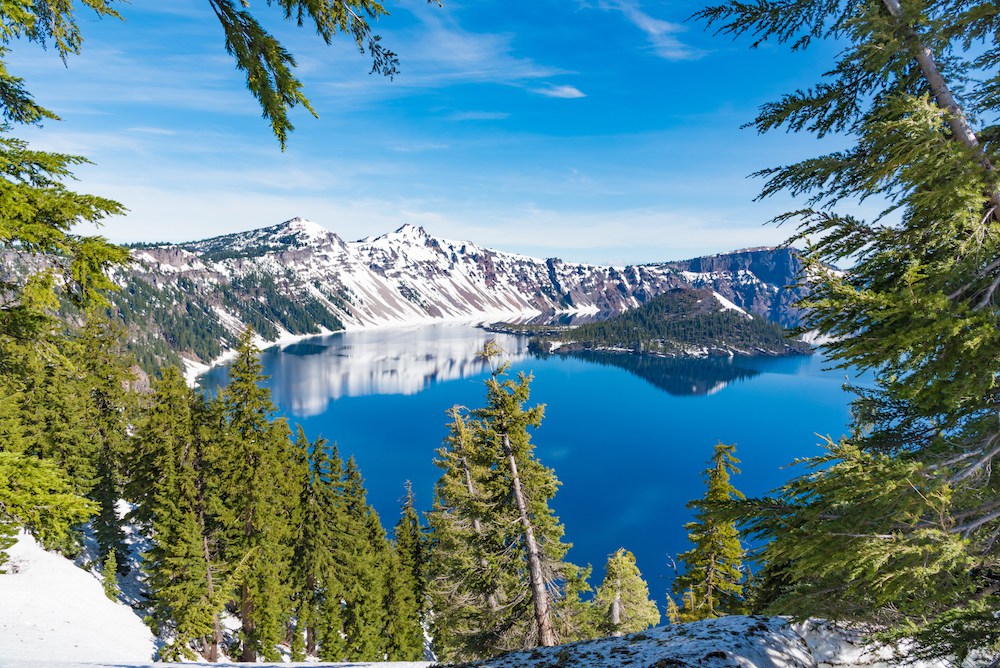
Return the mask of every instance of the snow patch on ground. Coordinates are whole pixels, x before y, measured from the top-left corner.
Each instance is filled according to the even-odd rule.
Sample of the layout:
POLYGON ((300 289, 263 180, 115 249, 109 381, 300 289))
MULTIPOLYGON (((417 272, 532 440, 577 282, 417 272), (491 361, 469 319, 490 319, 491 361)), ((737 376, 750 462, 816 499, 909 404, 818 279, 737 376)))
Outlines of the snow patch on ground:
POLYGON ((31 536, 21 533, 16 544, 7 550, 11 560, 6 574, 0 574, 0 664, 6 668, 103 662, 138 664, 150 663, 155 651, 154 636, 130 607, 106 598, 101 584, 95 577, 63 556, 43 550, 31 536))
MULTIPOLYGON (((844 628, 822 620, 811 620, 794 624, 781 617, 728 616, 721 618, 672 626, 667 625, 630 635, 512 653, 471 665, 481 668, 548 668, 552 666, 597 666, 609 668, 891 668, 958 668, 954 661, 914 661, 906 657, 906 646, 900 654, 889 647, 866 645, 861 631, 844 628)), ((983 667, 988 661, 973 659, 962 664, 963 668, 983 667)))
MULTIPOLYGON (((10 550, 10 573, 0 575, 0 667, 12 668, 153 668, 155 645, 151 632, 128 606, 106 599, 98 579, 66 558, 43 550, 33 538, 23 532, 10 550)), ((553 666, 712 668, 890 668, 901 665, 890 648, 865 646, 860 633, 817 620, 793 624, 784 619, 747 616, 733 616, 693 623, 662 626, 635 634, 512 653, 474 664, 483 668, 539 668, 553 666)), ((256 668, 299 666, 350 666, 354 668, 429 668, 430 662, 343 663, 258 663, 256 668)), ((912 668, 953 668, 946 662, 914 662, 912 668)), ((252 665, 225 662, 186 664, 204 666, 252 665)), ((970 661, 964 666, 980 666, 985 662, 970 661)))

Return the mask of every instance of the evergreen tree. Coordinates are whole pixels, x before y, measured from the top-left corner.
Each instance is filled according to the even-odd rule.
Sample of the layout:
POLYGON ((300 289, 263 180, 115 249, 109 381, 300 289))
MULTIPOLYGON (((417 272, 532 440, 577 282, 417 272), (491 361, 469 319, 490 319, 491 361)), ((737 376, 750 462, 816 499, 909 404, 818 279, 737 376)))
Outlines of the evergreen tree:
POLYGON ((634 555, 622 547, 610 556, 605 569, 605 577, 596 594, 594 604, 601 615, 601 631, 608 635, 618 636, 643 630, 660 622, 660 615, 654 601, 650 600, 648 586, 637 567, 634 555))
POLYGON ((423 631, 417 603, 413 596, 413 583, 401 559, 401 553, 396 545, 390 544, 387 574, 385 607, 386 615, 386 659, 392 661, 417 661, 423 657, 423 631))
POLYGON ((596 638, 601 635, 600 622, 593 600, 583 598, 594 591, 588 581, 593 570, 589 564, 585 569, 566 562, 563 569, 564 581, 560 597, 555 601, 554 616, 554 627, 561 644, 596 638))
POLYGON ((324 660, 339 660, 344 657, 343 624, 341 605, 344 587, 340 579, 344 574, 343 564, 339 560, 344 553, 337 550, 346 530, 342 480, 343 466, 336 451, 329 452, 322 437, 310 444, 300 426, 297 433, 296 448, 300 464, 296 469, 301 477, 300 494, 301 519, 296 540, 292 572, 296 619, 293 639, 300 657, 319 656, 324 660))
POLYGON ((129 389, 133 377, 129 366, 130 360, 125 351, 122 330, 91 311, 82 329, 74 334, 72 344, 73 360, 81 375, 81 383, 87 391, 87 432, 94 446, 94 458, 95 484, 88 496, 99 505, 99 511, 91 523, 101 555, 114 549, 120 575, 126 575, 129 569, 129 554, 124 542, 124 535, 118 511, 118 502, 122 495, 122 478, 129 428, 135 417, 136 402, 129 389))
POLYGON ((727 614, 739 614, 743 609, 743 562, 745 555, 737 528, 732 521, 722 520, 712 515, 711 504, 722 504, 745 497, 731 485, 731 474, 740 472, 736 466, 740 461, 734 456, 735 446, 718 443, 714 448, 710 468, 705 471, 707 489, 702 501, 689 503, 689 507, 697 507, 696 520, 685 525, 694 547, 678 557, 686 566, 685 572, 677 577, 674 583, 674 592, 683 599, 680 617, 681 621, 693 621, 712 618, 727 614))
POLYGON ((230 591, 225 581, 218 551, 219 527, 213 507, 218 503, 218 463, 220 456, 220 424, 212 406, 187 386, 177 368, 168 368, 154 386, 154 396, 146 419, 138 429, 135 451, 143 454, 145 468, 137 466, 136 480, 144 480, 150 490, 140 498, 135 516, 145 522, 154 539, 152 548, 144 555, 144 568, 150 588, 151 615, 157 630, 171 629, 172 642, 161 650, 160 658, 164 660, 195 659, 192 646, 198 646, 204 657, 211 661, 218 660, 221 637, 221 613, 230 591))
POLYGON ((101 570, 102 580, 102 584, 105 595, 111 600, 116 601, 120 593, 119 585, 117 580, 118 570, 118 566, 115 552, 113 549, 108 551, 101 570))
POLYGON ((999 608, 996 536, 1000 524, 996 477, 991 474, 998 456, 997 379, 1000 372, 1000 178, 996 129, 1000 17, 993 3, 977 1, 922 3, 887 0, 868 3, 819 2, 726 2, 699 13, 721 32, 805 48, 823 38, 835 39, 841 54, 819 83, 764 106, 754 123, 757 128, 845 134, 850 143, 841 151, 761 172, 767 179, 762 196, 784 191, 808 197, 808 207, 780 218, 801 221, 799 239, 807 242, 808 273, 813 290, 807 326, 831 337, 828 351, 839 364, 876 370, 875 387, 856 390, 851 435, 808 463, 812 468, 770 498, 752 500, 734 512, 766 546, 761 556, 769 565, 771 610, 872 623, 901 635, 915 635, 925 655, 963 657, 976 648, 994 648, 1000 634, 991 612, 999 608), (894 221, 878 216, 871 220, 835 213, 837 202, 853 202, 874 196, 883 200, 894 221), (853 262, 846 274, 828 271, 828 263, 853 262))
POLYGON ((237 612, 241 622, 241 661, 255 661, 258 653, 268 660, 278 660, 277 645, 284 639, 290 596, 288 580, 292 527, 290 508, 294 503, 293 482, 286 470, 293 460, 287 424, 284 420, 274 418, 275 409, 268 390, 260 385, 263 378, 252 332, 248 330, 242 335, 235 359, 231 366, 229 383, 219 394, 225 420, 226 440, 221 466, 220 518, 224 534, 224 558, 228 565, 243 564, 244 568, 236 594, 237 612))
POLYGON ((422 620, 426 605, 426 539, 415 506, 412 484, 406 481, 406 492, 400 519, 394 530, 395 541, 391 551, 392 565, 389 570, 389 595, 386 606, 392 630, 387 635, 389 639, 388 655, 390 660, 407 661, 417 661, 423 657, 424 642, 422 620))
POLYGON ((496 638, 490 618, 499 612, 499 589, 505 580, 497 566, 497 560, 487 549, 488 536, 483 525, 487 515, 483 493, 481 487, 486 476, 486 470, 477 454, 479 445, 473 438, 474 427, 469 424, 467 413, 462 407, 456 406, 447 411, 450 418, 449 433, 434 463, 443 471, 436 485, 432 511, 428 515, 431 539, 428 562, 428 591, 433 611, 433 648, 438 657, 449 660, 476 658, 485 638, 496 638))
MULTIPOLYGON (((562 542, 563 529, 548 504, 559 484, 552 470, 542 466, 534 456, 528 428, 539 426, 544 407, 523 407, 530 395, 530 377, 522 374, 516 381, 504 378, 508 365, 499 365, 487 381, 487 406, 472 413, 473 420, 467 423, 458 410, 452 410, 452 432, 437 464, 445 471, 438 484, 431 519, 433 541, 431 574, 435 616, 435 647, 445 659, 465 658, 557 642, 554 619, 568 579, 582 572, 563 561, 569 546, 562 542)), ((485 346, 484 356, 491 361, 501 352, 494 344, 485 346)))
MULTIPOLYGON (((17 441, 0 442, 0 573, 8 558, 3 550, 11 545, 18 528, 23 528, 39 539, 43 546, 50 547, 65 546, 71 542, 72 527, 88 518, 97 509, 91 502, 76 494, 64 473, 51 462, 42 460, 26 453, 17 451, 17 441)), ((0 416, 0 430, 17 435, 17 424, 13 418, 0 416)), ((11 403, 0 398, 0 407, 11 403)))
POLYGON ((345 659, 351 661, 382 661, 388 648, 385 632, 387 619, 385 604, 387 598, 390 561, 390 551, 386 535, 376 512, 367 502, 363 479, 353 456, 347 460, 344 479, 344 495, 346 514, 346 529, 342 549, 342 561, 345 572, 342 581, 344 585, 344 630, 346 646, 345 659))

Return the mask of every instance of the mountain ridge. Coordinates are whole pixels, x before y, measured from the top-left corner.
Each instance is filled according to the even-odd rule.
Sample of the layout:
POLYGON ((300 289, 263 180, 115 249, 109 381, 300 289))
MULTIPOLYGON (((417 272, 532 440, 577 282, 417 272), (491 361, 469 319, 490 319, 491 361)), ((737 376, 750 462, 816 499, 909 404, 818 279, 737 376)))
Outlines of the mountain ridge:
POLYGON ((470 241, 456 241, 432 236, 421 226, 405 224, 391 232, 348 242, 318 223, 294 217, 277 225, 188 242, 131 245, 133 264, 114 275, 122 290, 112 296, 113 309, 125 324, 135 349, 144 349, 145 362, 211 362, 232 347, 240 330, 250 325, 268 342, 330 331, 457 320, 484 320, 543 313, 619 313, 639 306, 667 290, 689 287, 709 288, 737 307, 792 326, 799 320, 791 305, 800 295, 786 295, 801 265, 793 249, 759 249, 688 260, 613 267, 540 258, 486 248, 470 241))

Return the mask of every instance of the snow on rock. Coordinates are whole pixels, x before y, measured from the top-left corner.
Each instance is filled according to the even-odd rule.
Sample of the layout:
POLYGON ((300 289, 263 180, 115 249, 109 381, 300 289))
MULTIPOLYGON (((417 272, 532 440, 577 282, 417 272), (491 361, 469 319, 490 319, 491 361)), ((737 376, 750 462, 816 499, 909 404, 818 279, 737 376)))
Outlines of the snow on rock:
POLYGON ((5 668, 103 662, 143 664, 150 662, 155 652, 154 636, 129 606, 107 599, 99 581, 65 557, 43 550, 31 536, 21 533, 16 544, 7 550, 11 558, 7 573, 0 575, 0 665, 5 668))
POLYGON ((754 318, 742 308, 737 305, 717 292, 713 292, 713 294, 716 299, 721 305, 723 311, 728 310, 733 310, 751 319, 754 318))
MULTIPOLYGON (((900 665, 900 652, 889 646, 866 644, 860 631, 848 628, 823 620, 810 620, 795 624, 793 628, 802 636, 815 660, 818 668, 893 668, 900 665)), ((911 659, 904 664, 909 668, 955 668, 955 662, 941 660, 927 661, 915 661, 911 659)), ((904 645, 901 654, 906 654, 904 645)), ((965 665, 975 665, 971 662, 965 665)))
POLYGON ((660 627, 622 637, 580 642, 561 646, 511 653, 495 659, 473 664, 482 668, 539 668, 551 666, 585 666, 650 668, 655 667, 688 668, 816 668, 816 664, 802 638, 787 621, 777 618, 732 616, 695 623, 660 627))
MULTIPOLYGON (((905 644, 898 652, 891 647, 866 644, 861 631, 818 620, 795 623, 781 617, 728 616, 721 618, 672 626, 666 625, 635 634, 512 653, 469 665, 481 668, 547 668, 555 666, 580 666, 608 668, 898 668, 958 668, 957 663, 944 660, 922 661, 907 657, 905 644)), ((980 658, 968 659, 961 668, 980 668, 988 663, 980 658)))

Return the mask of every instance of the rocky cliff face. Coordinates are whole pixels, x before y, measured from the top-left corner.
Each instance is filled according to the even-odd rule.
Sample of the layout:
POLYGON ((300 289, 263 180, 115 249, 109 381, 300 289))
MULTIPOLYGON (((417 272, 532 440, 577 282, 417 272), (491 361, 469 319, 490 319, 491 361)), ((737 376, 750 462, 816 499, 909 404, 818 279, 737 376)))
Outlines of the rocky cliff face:
POLYGON ((406 225, 391 233, 348 243, 316 223, 293 219, 272 227, 185 244, 144 245, 133 248, 134 265, 117 277, 125 289, 114 300, 125 321, 149 341, 160 340, 173 351, 206 363, 231 344, 236 333, 250 324, 267 340, 328 330, 456 319, 499 319, 547 312, 618 313, 638 306, 669 289, 690 286, 712 289, 743 310, 788 325, 798 324, 798 313, 789 305, 798 297, 783 290, 791 283, 800 264, 792 251, 759 249, 686 261, 615 268, 535 258, 483 248, 472 243, 433 238, 422 228, 406 225))
POLYGON ((698 288, 710 288, 750 313, 759 314, 786 327, 793 327, 801 324, 802 312, 794 305, 808 294, 807 287, 796 284, 796 279, 803 266, 801 260, 795 249, 762 247, 682 261, 670 262, 658 265, 675 269, 688 283, 698 288))

